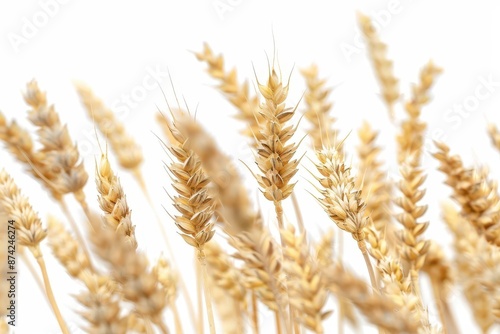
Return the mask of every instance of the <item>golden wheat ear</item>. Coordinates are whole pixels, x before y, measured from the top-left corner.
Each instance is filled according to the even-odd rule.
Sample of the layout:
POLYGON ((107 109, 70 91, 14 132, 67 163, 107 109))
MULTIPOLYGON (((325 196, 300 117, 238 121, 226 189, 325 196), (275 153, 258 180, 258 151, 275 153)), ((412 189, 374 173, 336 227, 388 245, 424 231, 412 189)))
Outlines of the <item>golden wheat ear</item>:
POLYGON ((369 53, 376 76, 380 84, 382 97, 388 108, 391 119, 394 120, 395 116, 394 110, 394 106, 400 96, 398 80, 393 73, 393 62, 387 58, 387 45, 381 41, 369 17, 361 13, 357 13, 359 25, 367 43, 369 53))

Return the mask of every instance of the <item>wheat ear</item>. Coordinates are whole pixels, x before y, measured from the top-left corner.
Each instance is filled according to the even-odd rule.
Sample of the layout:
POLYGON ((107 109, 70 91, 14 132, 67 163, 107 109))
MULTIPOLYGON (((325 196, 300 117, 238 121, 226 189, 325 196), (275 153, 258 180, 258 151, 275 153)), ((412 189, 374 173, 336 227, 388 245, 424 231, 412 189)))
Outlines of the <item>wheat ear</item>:
POLYGON ((454 246, 457 255, 455 260, 457 269, 460 273, 459 279, 463 289, 464 294, 471 308, 476 321, 483 333, 487 333, 494 323, 495 319, 493 312, 493 302, 489 293, 479 282, 485 271, 484 263, 478 264, 480 259, 490 252, 484 238, 481 237, 476 231, 452 205, 445 205, 443 208, 443 218, 451 231, 454 235, 454 246))
POLYGON ((246 231, 251 231, 257 219, 257 214, 253 208, 242 179, 236 167, 230 157, 223 153, 213 138, 201 124, 185 112, 180 110, 175 113, 175 127, 170 126, 170 121, 162 115, 158 115, 158 120, 162 126, 167 137, 171 138, 172 144, 183 144, 176 141, 174 137, 190 138, 184 144, 198 156, 201 162, 203 168, 214 187, 213 197, 217 198, 217 209, 218 219, 224 223, 224 230, 233 235, 246 231), (170 130, 179 132, 174 135, 170 130))
POLYGON ((350 272, 339 265, 334 265, 323 269, 324 277, 326 278, 327 286, 334 294, 338 294, 350 300, 372 324, 378 326, 389 333, 398 334, 406 333, 407 334, 416 334, 419 327, 418 322, 409 314, 405 308, 401 308, 391 299, 377 292, 373 292, 371 288, 362 280, 354 275, 350 272))
POLYGON ((180 316, 178 312, 175 300, 177 295, 177 288, 179 279, 177 274, 168 262, 165 256, 161 255, 158 260, 156 264, 153 268, 153 273, 156 275, 157 279, 163 290, 173 314, 174 318, 174 322, 177 334, 182 334, 183 332, 180 316))
POLYGON ((132 223, 131 218, 131 211, 128 206, 125 194, 119 180, 111 168, 111 166, 107 157, 107 153, 102 153, 99 165, 96 164, 96 182, 98 193, 98 200, 101 210, 103 211, 105 220, 109 227, 118 233, 124 236, 127 241, 135 248, 137 247, 137 242, 135 236, 135 227, 132 223))
POLYGON ((322 197, 318 199, 321 205, 330 218, 340 229, 349 233, 357 243, 365 261, 372 285, 376 289, 377 285, 373 269, 367 253, 365 228, 369 219, 365 215, 365 209, 366 205, 364 201, 361 197, 361 190, 356 189, 354 178, 351 176, 350 167, 346 166, 341 155, 335 149, 325 149, 320 151, 316 151, 318 161, 316 167, 321 176, 315 176, 321 186, 320 193, 322 197))
POLYGON ((103 277, 88 271, 84 271, 80 276, 85 285, 87 290, 75 296, 76 300, 84 307, 84 310, 79 312, 81 316, 85 319, 88 324, 84 329, 89 333, 93 334, 106 333, 125 333, 129 328, 128 323, 128 319, 121 314, 121 307, 116 284, 107 277, 103 277))
POLYGON ((0 172, 0 212, 16 222, 15 223, 18 245, 27 247, 35 258, 41 270, 46 293, 58 322, 61 329, 64 334, 69 334, 67 326, 63 319, 56 301, 53 294, 44 259, 40 244, 47 234, 45 229, 43 229, 41 221, 38 215, 31 206, 27 198, 23 196, 14 181, 3 168, 0 172))
POLYGON ((290 183, 293 176, 297 173, 298 169, 299 160, 293 159, 297 149, 298 145, 289 142, 297 129, 287 124, 295 114, 295 109, 285 109, 285 102, 289 89, 288 84, 285 86, 273 67, 265 83, 258 85, 259 90, 265 100, 261 107, 260 113, 263 117, 263 121, 260 125, 260 132, 264 137, 258 141, 256 160, 260 173, 255 175, 259 185, 266 199, 274 203, 279 229, 284 228, 282 201, 291 195, 295 184, 290 183))
POLYGON ((301 73, 306 82, 307 89, 304 98, 306 105, 304 112, 304 116, 309 122, 311 126, 307 132, 312 141, 312 145, 314 149, 318 150, 323 147, 335 147, 342 153, 342 142, 337 142, 338 136, 338 131, 333 126, 336 120, 330 113, 332 107, 332 103, 327 101, 331 92, 331 88, 325 88, 326 80, 319 78, 317 65, 313 64, 307 68, 302 69, 301 73))
POLYGON ((402 179, 398 185, 402 195, 394 202, 404 211, 396 215, 396 220, 405 228, 398 233, 403 246, 402 249, 402 258, 406 260, 410 265, 410 272, 413 288, 417 297, 421 300, 419 281, 419 271, 424 264, 426 254, 429 247, 429 240, 422 240, 422 236, 430 223, 419 221, 427 210, 427 205, 420 205, 419 203, 425 194, 425 190, 420 188, 426 179, 420 168, 416 167, 416 156, 411 156, 400 170, 402 179))
POLYGON ((283 250, 284 258, 284 269, 288 276, 287 283, 289 299, 295 313, 295 317, 306 328, 319 334, 324 333, 323 320, 327 318, 331 312, 323 310, 327 299, 327 292, 320 270, 319 264, 312 255, 304 233, 296 235, 295 229, 292 225, 288 225, 286 229, 280 231, 286 244, 283 250))
POLYGON ((380 84, 382 92, 382 97, 388 108, 391 119, 394 119, 394 104, 399 99, 400 95, 398 84, 398 79, 396 79, 393 73, 393 62, 387 58, 387 45, 381 41, 369 17, 358 12, 358 22, 367 43, 369 55, 371 59, 375 72, 377 78, 380 84))
POLYGON ((420 119, 422 107, 429 102, 431 98, 429 93, 437 77, 443 70, 436 66, 430 60, 420 72, 420 82, 412 88, 412 95, 410 100, 405 103, 405 110, 408 118, 403 121, 401 125, 401 132, 396 138, 398 145, 398 160, 400 164, 404 163, 408 156, 415 156, 416 161, 420 162, 423 151, 424 139, 424 134, 427 127, 426 123, 420 119))
POLYGON ((25 101, 32 108, 28 113, 28 118, 38 129, 38 134, 39 140, 43 147, 38 153, 43 156, 43 161, 45 169, 49 169, 52 173, 49 178, 53 191, 60 193, 61 195, 72 193, 80 204, 87 215, 89 215, 89 211, 84 194, 83 189, 88 179, 88 175, 84 168, 83 161, 81 161, 77 147, 72 141, 66 126, 61 123, 59 116, 56 112, 54 106, 47 103, 46 94, 39 89, 37 82, 33 80, 27 84, 27 89, 24 96, 25 101))
POLYGON ((448 146, 443 143, 436 143, 438 150, 433 155, 440 163, 439 170, 443 172, 447 177, 446 182, 453 190, 453 198, 461 207, 461 213, 467 220, 479 233, 484 235, 489 242, 500 247, 500 224, 498 223, 500 218, 500 200, 498 195, 496 183, 485 178, 479 169, 469 169, 465 167, 461 159, 458 155, 452 155, 448 146))
POLYGON ((236 68, 229 71, 224 68, 224 59, 222 55, 215 55, 208 44, 204 43, 203 51, 195 54, 198 60, 204 62, 208 65, 208 71, 209 75, 220 82, 218 88, 233 105, 237 108, 239 112, 236 117, 246 123, 247 127, 243 132, 244 135, 252 139, 252 145, 257 146, 257 140, 263 139, 263 135, 260 131, 260 125, 264 120, 263 116, 259 113, 259 101, 258 97, 250 95, 248 82, 239 85, 236 68))
POLYGON ((33 141, 28 131, 22 128, 14 121, 8 123, 0 111, 0 140, 4 141, 7 147, 18 161, 25 165, 34 178, 42 184, 50 193, 53 198, 57 201, 68 220, 84 252, 89 257, 89 252, 82 235, 79 229, 69 211, 62 195, 54 186, 50 179, 53 177, 52 166, 47 166, 44 161, 45 153, 41 152, 34 152, 33 141))
POLYGON ((65 268, 70 276, 81 279, 80 276, 86 271, 93 272, 90 262, 87 256, 82 250, 79 245, 73 237, 55 217, 50 216, 47 220, 48 226, 48 233, 49 245, 54 255, 65 268))
POLYGON ((370 216, 371 220, 375 229, 385 237, 393 241, 395 229, 391 221, 390 209, 392 188, 390 184, 387 180, 387 173, 382 169, 383 164, 379 160, 381 149, 376 143, 379 134, 365 121, 359 129, 358 134, 360 141, 357 151, 359 159, 359 167, 360 177, 357 178, 357 185, 365 195, 366 203, 365 213, 370 216))

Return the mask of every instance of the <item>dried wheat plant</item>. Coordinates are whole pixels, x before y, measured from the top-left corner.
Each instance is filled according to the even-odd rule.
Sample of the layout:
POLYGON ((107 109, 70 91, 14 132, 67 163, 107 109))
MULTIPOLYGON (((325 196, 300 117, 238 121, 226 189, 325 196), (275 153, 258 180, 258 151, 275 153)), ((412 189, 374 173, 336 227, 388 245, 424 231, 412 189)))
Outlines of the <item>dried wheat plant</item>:
MULTIPOLYGON (((226 69, 224 56, 214 54, 208 44, 195 56, 208 66, 208 74, 217 81, 217 88, 236 110, 236 117, 244 122, 244 134, 255 159, 256 169, 240 156, 227 155, 212 128, 187 110, 169 108, 155 116, 165 135, 155 149, 164 151, 166 174, 155 184, 145 184, 138 167, 151 156, 137 144, 126 124, 84 85, 76 85, 83 107, 111 148, 95 158, 93 175, 97 192, 96 201, 89 202, 85 187, 89 176, 72 135, 35 80, 28 83, 24 98, 29 107, 27 118, 34 128, 24 127, 19 119, 10 119, 0 112, 0 141, 27 175, 36 180, 62 210, 61 220, 58 212, 50 212, 44 225, 36 212, 7 171, 9 167, 2 161, 0 172, 0 226, 3 232, 15 220, 17 255, 36 281, 41 274, 40 284, 50 307, 38 309, 57 320, 63 334, 75 331, 66 325, 72 314, 79 316, 80 332, 96 334, 154 333, 205 334, 207 322, 211 334, 275 333, 280 334, 343 333, 350 327, 359 333, 369 325, 380 333, 402 334, 466 334, 462 327, 463 317, 455 316, 452 302, 462 293, 480 333, 497 333, 500 323, 500 197, 495 177, 482 165, 467 166, 446 143, 436 142, 433 154, 439 170, 430 169, 423 161, 427 125, 421 112, 431 100, 431 89, 442 70, 430 61, 421 69, 419 79, 402 107, 405 112, 396 129, 395 146, 392 165, 377 127, 366 121, 358 123, 358 145, 352 150, 350 135, 339 140, 338 134, 351 132, 335 123, 343 114, 339 107, 332 116, 331 86, 316 65, 300 68, 306 87, 302 97, 293 95, 289 89, 295 75, 283 80, 279 67, 272 62, 264 81, 255 76, 255 94, 251 93, 252 78, 243 80, 241 71, 226 69), (146 197, 153 188, 164 186, 167 194, 159 200, 168 213, 158 218, 162 226, 174 226, 184 242, 151 259, 145 254, 150 245, 141 237, 148 225, 141 214, 131 210, 134 205, 117 176, 124 172, 134 172, 146 197), (318 203, 302 215, 295 175, 304 168, 297 153, 301 141, 292 137, 303 130, 312 146, 304 149, 315 170, 304 176, 314 189, 309 194, 318 203), (426 192, 442 191, 445 186, 425 182, 427 175, 441 175, 451 190, 450 198, 443 197, 442 216, 430 218, 433 227, 441 225, 449 231, 448 238, 433 239, 428 231, 426 192), (67 283, 75 281, 74 308, 58 308, 49 275, 67 283), (350 268, 361 261, 359 253, 342 252, 342 246, 333 248, 334 238, 346 232, 354 238, 345 240, 360 249, 366 268, 350 268), (73 194, 86 214, 80 217, 63 199, 67 194, 73 194), (51 255, 61 265, 48 271, 44 260, 51 255), (262 197, 270 203, 272 212, 267 212, 258 205, 262 197), (186 289, 190 264, 195 285, 186 289), (295 111, 300 110, 308 124, 302 128, 295 111), (289 213, 283 201, 292 198, 294 212, 289 213), (254 199, 249 184, 261 191, 254 199), (197 298, 198 310, 189 305, 191 298, 197 298), (391 175, 392 166, 399 170, 399 176, 391 175), (334 224, 319 224, 321 217, 334 224), (244 181, 247 173, 257 180, 244 181), (291 106, 291 98, 301 102, 291 106), (39 267, 29 267, 35 259, 39 267), (80 225, 88 226, 83 234, 80 225)), ((392 116, 400 99, 399 84, 387 55, 387 46, 382 43, 369 18, 360 13, 359 20, 382 92, 382 97, 392 116)), ((12 238, 1 232, 0 258, 11 255, 12 238)), ((1 306, 0 333, 13 333, 5 307, 1 306)), ((486 125, 494 148, 499 148, 500 136, 496 124, 486 125)), ((7 286, 1 283, 0 302, 7 305, 7 286)), ((8 266, 4 260, 0 264, 2 283, 7 279, 8 266)), ((23 190, 34 199, 39 189, 23 190)))

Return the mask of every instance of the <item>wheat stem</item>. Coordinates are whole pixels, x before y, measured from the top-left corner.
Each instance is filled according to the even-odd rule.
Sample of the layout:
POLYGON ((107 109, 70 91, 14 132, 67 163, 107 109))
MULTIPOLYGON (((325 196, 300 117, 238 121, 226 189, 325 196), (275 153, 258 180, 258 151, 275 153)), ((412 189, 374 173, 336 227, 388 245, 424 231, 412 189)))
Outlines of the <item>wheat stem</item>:
POLYGON ((304 223, 303 218, 298 201, 298 200, 294 192, 291 195, 293 206, 295 213, 295 215, 297 220, 297 224, 299 228, 299 232, 302 233, 305 231, 304 223))
POLYGON ((252 292, 251 295, 251 304, 252 312, 251 310, 252 319, 251 317, 252 323, 253 334, 259 334, 258 314, 258 310, 257 299, 254 292, 252 292))
MULTIPOLYGON (((196 282, 197 299, 197 303, 198 315, 196 325, 197 323, 197 332, 201 334, 205 333, 204 332, 203 306, 202 287, 202 281, 199 279, 197 279, 196 282)), ((197 260, 195 264, 196 271, 196 275, 197 277, 201 277, 202 273, 201 272, 202 268, 201 267, 201 263, 197 260)))
POLYGON ((35 257, 42 273, 45 289, 46 294, 48 298, 57 320, 63 334, 68 334, 70 333, 64 320, 63 319, 56 301, 54 297, 50 281, 48 276, 46 267, 44 259, 39 246, 34 247, 30 249, 35 257))
POLYGON ((90 268, 93 268, 91 261, 91 257, 88 248, 85 243, 84 239, 73 217, 70 212, 64 199, 65 198, 62 198, 58 200, 61 209, 68 220, 71 226, 72 230, 73 230, 82 250, 88 259, 90 268))
POLYGON ((366 249, 366 244, 364 240, 359 242, 358 243, 359 249, 361 250, 367 269, 369 274, 370 280, 372 287, 376 290, 378 290, 377 280, 376 280, 372 264, 371 263, 368 253, 366 249))
POLYGON ((204 291, 205 303, 207 314, 207 316, 209 323, 210 334, 216 334, 213 310, 211 302, 211 297, 210 288, 208 282, 208 275, 206 267, 206 261, 205 256, 203 252, 203 249, 199 249, 199 257, 198 257, 200 264, 203 277, 202 278, 204 286, 204 291))
POLYGON ((275 320, 276 324, 277 334, 282 334, 282 330, 281 319, 282 318, 279 311, 275 311, 275 320))
MULTIPOLYGON (((443 300, 441 299, 441 295, 437 281, 435 279, 431 279, 431 285, 434 297, 438 311, 440 319, 442 324, 443 334, 445 334, 449 333, 447 326, 447 323, 445 315, 444 310, 443 300)), ((452 332, 455 333, 457 332, 452 332)))
POLYGON ((46 298, 47 302, 49 302, 47 297, 45 293, 45 290, 43 282, 35 268, 32 263, 29 259, 25 254, 24 252, 20 253, 19 253, 21 258, 27 267, 36 283, 40 290, 46 298))
POLYGON ((171 306, 174 319, 174 323, 176 331, 176 334, 183 334, 183 331, 179 313, 175 302, 172 302, 171 306))

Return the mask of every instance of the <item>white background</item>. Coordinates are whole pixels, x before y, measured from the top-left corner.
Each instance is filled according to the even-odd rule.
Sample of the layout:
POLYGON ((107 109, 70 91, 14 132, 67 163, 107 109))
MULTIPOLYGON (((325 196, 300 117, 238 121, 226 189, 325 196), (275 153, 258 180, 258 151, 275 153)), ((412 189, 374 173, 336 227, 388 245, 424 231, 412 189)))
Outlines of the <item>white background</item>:
MULTIPOLYGON (((209 42, 215 51, 224 53, 228 67, 237 66, 241 78, 248 78, 255 82, 252 65, 260 78, 264 78, 267 69, 266 54, 272 55, 274 34, 281 67, 286 76, 295 64, 292 76, 289 105, 297 103, 305 87, 298 69, 316 62, 329 85, 336 87, 332 95, 333 109, 343 136, 353 131, 347 140, 348 153, 355 163, 356 130, 364 118, 382 132, 379 143, 384 147, 384 159, 396 177, 394 137, 396 127, 390 123, 355 21, 357 10, 370 15, 378 22, 382 39, 389 44, 389 55, 394 62, 396 76, 401 79, 401 89, 407 98, 412 83, 417 82, 420 69, 431 58, 445 70, 433 90, 434 100, 424 109, 423 118, 430 124, 425 149, 431 153, 433 139, 444 140, 470 164, 476 162, 490 166, 494 177, 499 178, 500 155, 492 147, 485 131, 487 119, 500 124, 500 6, 494 1, 266 1, 262 0, 106 1, 60 1, 57 8, 44 6, 49 0, 0 1, 0 110, 23 125, 30 126, 25 118, 27 108, 20 95, 29 79, 36 78, 69 127, 73 139, 78 142, 88 170, 93 175, 94 158, 99 152, 93 134, 93 128, 80 104, 73 87, 75 79, 87 83, 108 105, 121 106, 120 118, 143 148, 146 159, 143 170, 157 209, 162 215, 187 285, 195 287, 189 248, 177 235, 173 225, 161 207, 171 207, 163 188, 170 183, 161 163, 165 157, 153 133, 160 132, 154 121, 155 108, 165 109, 166 104, 159 86, 146 90, 143 96, 136 95, 131 106, 125 107, 125 95, 138 94, 145 79, 153 69, 161 73, 157 80, 171 102, 174 98, 166 71, 170 71, 175 89, 184 96, 191 109, 198 107, 198 118, 216 138, 224 151, 252 166, 253 159, 244 139, 237 133, 244 126, 230 117, 236 112, 213 87, 214 83, 204 71, 206 65, 198 63, 191 51, 201 51, 203 42, 209 42), (476 90, 487 79, 495 82, 487 98, 474 98, 476 90), (215 5, 226 4, 226 12, 216 11, 215 5), (343 46, 356 52, 349 56, 342 51, 343 46), (26 30, 33 23, 36 30, 26 30), (49 7, 51 16, 43 14, 49 7)), ((17 333, 59 333, 58 326, 42 295, 22 266, 19 286, 17 333)), ((118 170, 131 207, 139 245, 154 260, 164 248, 150 208, 129 173, 118 170)), ((440 204, 449 193, 433 159, 426 153, 424 164, 429 175, 425 185, 431 189, 424 199, 430 207, 427 217, 431 222, 427 237, 439 240, 451 257, 450 238, 440 217, 440 204)), ((44 248, 56 296, 65 318, 75 334, 82 322, 76 312, 77 306, 71 295, 81 290, 82 286, 72 281, 51 256, 49 248, 44 248)), ((57 206, 50 201, 39 184, 27 176, 3 149, 0 153, 0 164, 11 173, 43 218, 48 212, 63 217, 57 206)), ((311 190, 310 177, 303 169, 298 178, 297 192, 303 207, 307 225, 314 235, 333 226, 306 190, 311 190)), ((451 302, 463 333, 478 332, 458 290, 453 289, 451 302)), ((346 256, 352 268, 365 276, 362 260, 350 237, 346 236, 346 256)), ((256 183, 242 164, 237 162, 254 199, 258 197, 256 183)), ((84 191, 97 209, 92 175, 84 191)), ((259 197, 268 223, 275 224, 271 208, 259 197)), ((431 319, 437 318, 430 294, 425 293, 431 319)), ((272 317, 263 310, 261 318, 266 328, 272 328, 272 317)), ((83 223, 81 211, 71 198, 72 213, 83 223)), ((327 333, 334 333, 336 314, 328 322, 327 333)), ((288 219, 293 222, 291 207, 287 204, 288 219)), ((399 118, 404 114, 399 104, 396 111, 399 118)), ((375 333, 371 327, 365 327, 362 332, 375 333)), ((311 164, 304 158, 303 168, 311 164)), ((302 151, 310 144, 305 140, 302 151)), ((296 140, 304 133, 300 130, 296 140)))

